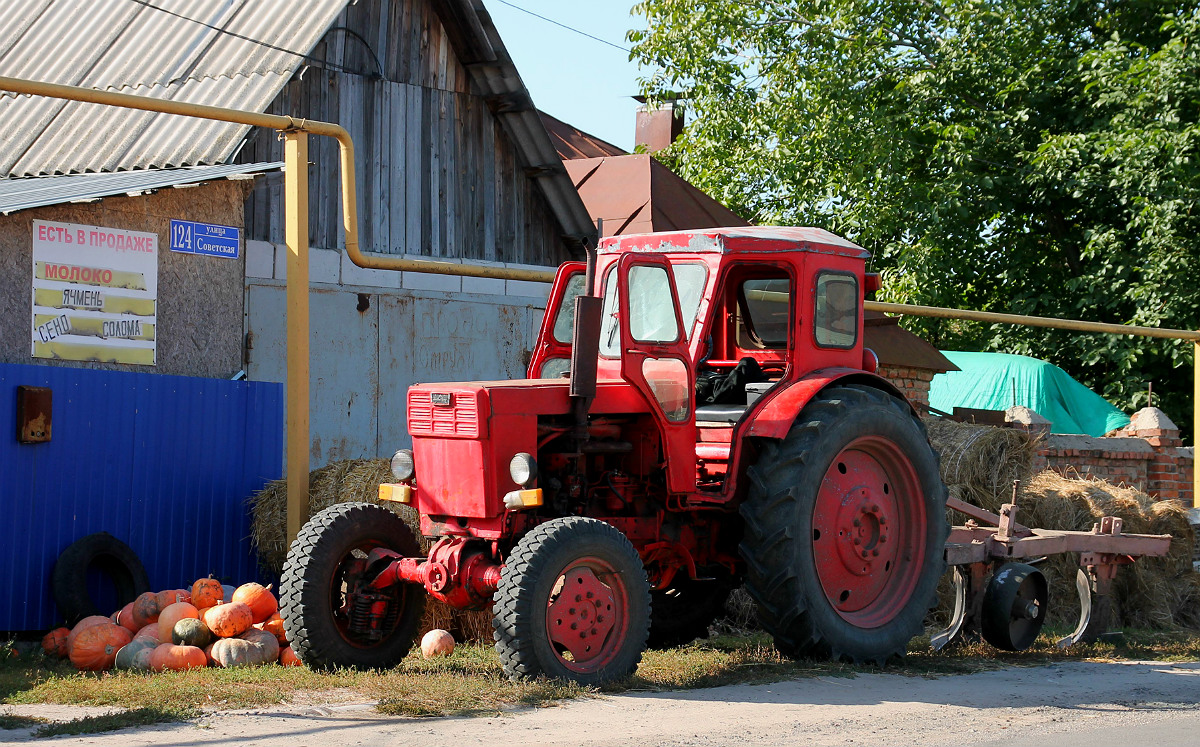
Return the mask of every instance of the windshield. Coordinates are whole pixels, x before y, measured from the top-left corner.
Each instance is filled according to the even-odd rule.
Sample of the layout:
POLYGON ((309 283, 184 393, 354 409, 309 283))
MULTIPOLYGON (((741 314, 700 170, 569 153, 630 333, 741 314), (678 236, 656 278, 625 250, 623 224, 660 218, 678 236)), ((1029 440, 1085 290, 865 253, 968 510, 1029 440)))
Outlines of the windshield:
MULTIPOLYGON (((670 343, 674 341, 674 311, 670 306, 670 288, 660 268, 636 267, 631 270, 630 281, 634 296, 631 313, 637 321, 632 332, 635 339, 642 341, 655 341, 660 332, 669 328, 670 343)), ((707 280, 707 266, 697 261, 670 265, 678 294, 685 335, 690 341, 707 280)), ((614 264, 606 273, 603 283, 604 297, 600 343, 600 354, 607 358, 616 358, 620 355, 619 301, 614 264)))

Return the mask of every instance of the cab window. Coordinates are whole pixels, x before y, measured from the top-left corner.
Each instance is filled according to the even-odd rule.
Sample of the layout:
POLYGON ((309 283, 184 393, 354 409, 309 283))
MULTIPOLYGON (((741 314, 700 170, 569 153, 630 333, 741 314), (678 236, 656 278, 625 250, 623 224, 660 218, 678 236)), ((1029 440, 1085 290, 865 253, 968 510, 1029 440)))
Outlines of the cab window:
POLYGON ((846 273, 824 271, 817 275, 815 298, 814 331, 816 344, 821 347, 846 349, 854 346, 857 341, 858 319, 858 302, 861 297, 856 276, 846 273))
POLYGON ((786 278, 760 279, 743 280, 739 290, 738 307, 737 344, 741 349, 786 349, 789 328, 791 292, 790 281, 786 278))

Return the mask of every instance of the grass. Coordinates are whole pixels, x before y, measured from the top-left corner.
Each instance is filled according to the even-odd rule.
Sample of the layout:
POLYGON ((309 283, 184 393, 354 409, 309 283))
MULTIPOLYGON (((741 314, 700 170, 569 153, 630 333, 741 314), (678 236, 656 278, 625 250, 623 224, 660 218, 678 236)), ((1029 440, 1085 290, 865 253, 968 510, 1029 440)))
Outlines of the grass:
MULTIPOLYGON (((493 648, 483 645, 459 645, 451 657, 429 660, 413 654, 392 670, 315 672, 302 667, 270 667, 239 669, 209 669, 154 674, 125 672, 77 673, 68 663, 36 656, 0 661, 0 704, 47 703, 119 707, 125 712, 41 726, 34 735, 81 734, 191 718, 205 711, 263 707, 305 698, 375 700, 380 713, 409 716, 498 715, 522 707, 548 706, 567 699, 592 696, 597 692, 574 684, 547 680, 513 684, 505 678, 493 648)), ((1160 633, 1131 631, 1118 641, 1079 645, 1066 652, 1055 648, 1052 634, 1044 634, 1031 649, 1018 653, 999 652, 981 643, 960 645, 951 651, 931 652, 927 640, 916 639, 906 660, 883 666, 789 660, 777 654, 765 635, 720 637, 670 650, 648 650, 635 676, 602 689, 604 693, 680 690, 738 684, 753 684, 808 677, 853 677, 863 672, 929 677, 1065 661, 1170 660, 1200 660, 1200 633, 1160 633)), ((28 728, 35 723, 4 715, 6 728, 28 728)))

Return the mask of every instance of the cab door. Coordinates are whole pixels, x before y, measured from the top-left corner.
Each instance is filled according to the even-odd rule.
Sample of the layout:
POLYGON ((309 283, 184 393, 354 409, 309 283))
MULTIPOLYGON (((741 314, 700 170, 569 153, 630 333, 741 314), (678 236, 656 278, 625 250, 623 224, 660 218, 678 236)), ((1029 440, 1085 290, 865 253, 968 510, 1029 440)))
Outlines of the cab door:
POLYGON ((585 283, 586 264, 582 262, 568 262, 559 267, 549 297, 546 310, 527 372, 527 378, 560 378, 570 367, 574 313, 574 299, 586 292, 585 283))
POLYGON ((618 267, 618 288, 621 350, 620 365, 622 378, 640 391, 647 401, 662 434, 667 466, 667 488, 672 493, 693 492, 696 484, 694 401, 694 375, 691 369, 687 337, 681 316, 676 285, 670 265, 660 256, 629 253, 621 257, 618 267))

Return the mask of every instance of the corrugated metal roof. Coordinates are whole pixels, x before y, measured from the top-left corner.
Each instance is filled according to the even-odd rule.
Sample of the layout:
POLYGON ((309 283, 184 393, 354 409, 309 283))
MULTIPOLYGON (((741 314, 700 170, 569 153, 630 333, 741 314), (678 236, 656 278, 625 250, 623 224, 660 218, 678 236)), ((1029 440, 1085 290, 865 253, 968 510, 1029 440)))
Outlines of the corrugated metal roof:
POLYGON ((113 195, 134 194, 174 186, 242 176, 250 176, 282 168, 283 162, 240 164, 202 166, 163 170, 140 170, 111 173, 96 173, 0 180, 0 215, 30 208, 96 199, 113 195))
MULTIPOLYGON (((0 0, 0 75, 254 111, 266 109, 349 0, 0 0)), ((22 176, 224 163, 231 157, 247 132, 248 126, 45 98, 0 94, 0 173, 22 176)))

